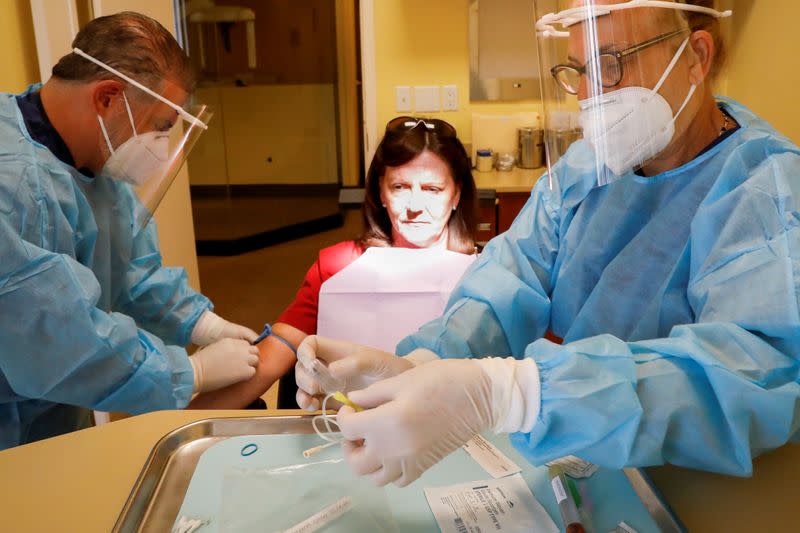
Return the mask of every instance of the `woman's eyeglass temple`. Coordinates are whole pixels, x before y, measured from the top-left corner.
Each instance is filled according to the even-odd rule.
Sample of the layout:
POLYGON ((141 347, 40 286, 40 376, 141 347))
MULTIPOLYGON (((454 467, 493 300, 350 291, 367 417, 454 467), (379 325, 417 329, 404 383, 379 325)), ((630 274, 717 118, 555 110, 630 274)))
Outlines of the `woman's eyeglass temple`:
POLYGON ((421 125, 425 127, 430 132, 442 136, 456 136, 456 131, 454 127, 446 121, 439 119, 429 119, 406 116, 401 116, 393 119, 388 122, 386 127, 386 131, 399 131, 412 130, 421 125))

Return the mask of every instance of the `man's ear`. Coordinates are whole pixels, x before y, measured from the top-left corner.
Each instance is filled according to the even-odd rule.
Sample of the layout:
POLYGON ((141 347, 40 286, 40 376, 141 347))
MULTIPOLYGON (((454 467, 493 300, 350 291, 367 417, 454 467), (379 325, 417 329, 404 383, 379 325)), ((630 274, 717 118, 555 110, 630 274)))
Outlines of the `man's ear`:
POLYGON ((689 44, 694 52, 693 57, 693 62, 690 66, 689 71, 690 82, 695 85, 701 85, 708 77, 712 67, 714 58, 716 51, 713 38, 709 32, 702 30, 691 33, 689 44))
POLYGON ((124 88, 124 84, 116 80, 102 80, 94 83, 92 90, 92 101, 95 112, 102 117, 106 117, 114 101, 122 96, 124 88))

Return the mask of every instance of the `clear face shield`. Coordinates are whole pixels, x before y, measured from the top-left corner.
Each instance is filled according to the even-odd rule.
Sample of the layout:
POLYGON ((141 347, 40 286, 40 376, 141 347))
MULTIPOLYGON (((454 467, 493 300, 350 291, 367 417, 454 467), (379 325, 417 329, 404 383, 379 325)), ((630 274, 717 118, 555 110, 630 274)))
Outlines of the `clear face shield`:
POLYGON ((118 102, 114 102, 105 117, 98 115, 97 119, 102 133, 101 149, 108 157, 99 174, 129 183, 133 188, 143 208, 136 211, 136 223, 139 228, 146 226, 180 170, 201 133, 206 130, 212 114, 205 105, 190 102, 183 105, 178 104, 189 99, 189 95, 178 86, 166 84, 160 94, 112 67, 75 48, 74 52, 117 76, 128 84, 118 102))
POLYGON ((729 16, 731 11, 719 12, 712 9, 669 1, 558 0, 558 13, 541 13, 541 2, 534 3, 542 85, 548 177, 552 189, 559 186, 565 172, 593 173, 598 185, 603 185, 640 168, 676 148, 676 121, 691 101, 696 89, 690 80, 688 54, 690 32, 683 12, 691 11, 718 18, 729 16))

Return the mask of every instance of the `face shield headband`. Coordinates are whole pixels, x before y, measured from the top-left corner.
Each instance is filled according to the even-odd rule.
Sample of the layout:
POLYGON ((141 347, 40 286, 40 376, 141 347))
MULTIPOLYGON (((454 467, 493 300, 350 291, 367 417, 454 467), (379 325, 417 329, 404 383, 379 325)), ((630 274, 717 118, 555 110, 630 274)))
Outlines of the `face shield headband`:
POLYGON ((543 16, 536 22, 537 35, 548 37, 569 37, 569 31, 558 31, 555 26, 559 25, 563 28, 568 28, 573 25, 591 19, 609 14, 615 11, 636 8, 647 7, 671 9, 704 14, 717 18, 724 18, 732 15, 732 11, 728 10, 721 12, 711 8, 661 0, 632 0, 617 4, 603 5, 599 6, 593 3, 578 7, 567 9, 557 13, 550 13, 543 16))

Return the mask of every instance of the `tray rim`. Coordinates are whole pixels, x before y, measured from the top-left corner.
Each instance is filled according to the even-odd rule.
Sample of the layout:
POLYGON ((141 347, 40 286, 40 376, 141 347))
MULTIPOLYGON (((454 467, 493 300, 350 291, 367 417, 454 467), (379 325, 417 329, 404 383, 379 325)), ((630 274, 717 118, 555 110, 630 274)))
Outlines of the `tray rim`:
MULTIPOLYGON (((146 510, 150 507, 154 495, 161 482, 170 459, 181 447, 200 438, 211 437, 228 437, 233 435, 214 433, 214 427, 218 424, 226 425, 244 422, 267 421, 299 422, 314 417, 310 415, 287 415, 251 417, 209 417, 183 424, 162 436, 153 446, 138 475, 112 529, 112 533, 121 533, 128 526, 133 525, 136 531, 142 524, 141 520, 146 516, 146 511, 138 519, 130 514, 135 507, 140 506, 146 510), (149 480, 153 480, 155 473, 157 475, 149 488, 145 486, 149 480), (193 438, 181 440, 185 435, 193 438), (133 524, 128 523, 132 520, 138 520, 133 524)), ((650 478, 642 468, 624 468, 623 472, 637 495, 661 531, 671 533, 685 533, 687 529, 650 478)))

